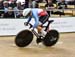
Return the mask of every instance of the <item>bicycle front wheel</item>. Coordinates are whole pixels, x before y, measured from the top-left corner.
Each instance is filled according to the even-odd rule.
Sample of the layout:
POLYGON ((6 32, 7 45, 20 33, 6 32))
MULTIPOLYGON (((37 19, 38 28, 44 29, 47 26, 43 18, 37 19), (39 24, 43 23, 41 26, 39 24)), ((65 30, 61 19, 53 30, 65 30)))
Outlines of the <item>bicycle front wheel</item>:
POLYGON ((19 47, 24 47, 28 45, 32 42, 33 38, 33 33, 31 31, 27 30, 22 30, 24 31, 19 32, 16 37, 15 40, 15 44, 19 47))

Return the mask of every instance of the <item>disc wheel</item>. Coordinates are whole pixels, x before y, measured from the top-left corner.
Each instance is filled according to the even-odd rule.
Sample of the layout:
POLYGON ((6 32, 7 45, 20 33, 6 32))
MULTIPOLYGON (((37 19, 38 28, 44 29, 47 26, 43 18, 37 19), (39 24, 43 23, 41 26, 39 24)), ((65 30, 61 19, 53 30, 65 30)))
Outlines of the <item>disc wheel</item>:
POLYGON ((46 46, 51 46, 55 45, 59 38, 59 34, 58 31, 54 30, 51 30, 48 32, 47 33, 43 40, 43 44, 46 46))
POLYGON ((24 31, 19 32, 16 37, 15 40, 15 44, 19 47, 24 47, 28 45, 32 42, 33 38, 33 35, 31 31, 27 30, 22 30, 24 31))

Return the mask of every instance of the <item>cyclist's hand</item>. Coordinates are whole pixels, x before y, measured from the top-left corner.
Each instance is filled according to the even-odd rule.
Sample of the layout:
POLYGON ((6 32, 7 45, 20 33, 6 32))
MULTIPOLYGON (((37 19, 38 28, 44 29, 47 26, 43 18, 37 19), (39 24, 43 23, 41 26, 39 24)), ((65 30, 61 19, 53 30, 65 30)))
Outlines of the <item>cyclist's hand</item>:
POLYGON ((25 22, 24 25, 27 26, 28 26, 28 22, 25 22))
POLYGON ((30 28, 33 28, 33 25, 30 24, 30 28))
POLYGON ((27 22, 24 23, 25 26, 29 26, 30 29, 33 28, 33 25, 27 22))

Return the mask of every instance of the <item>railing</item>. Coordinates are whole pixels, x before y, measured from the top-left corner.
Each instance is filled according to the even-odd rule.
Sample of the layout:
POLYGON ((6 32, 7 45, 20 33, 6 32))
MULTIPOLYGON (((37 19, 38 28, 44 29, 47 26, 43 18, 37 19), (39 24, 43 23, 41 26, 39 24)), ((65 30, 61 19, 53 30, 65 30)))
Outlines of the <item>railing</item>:
MULTIPOLYGON (((65 16, 66 15, 75 16, 75 9, 50 9, 48 8, 45 10, 49 11, 57 12, 58 11, 63 12, 65 16)), ((50 15, 52 15, 51 12, 50 13, 50 15)))
MULTIPOLYGON (((50 16, 51 14, 50 18, 53 14, 51 12, 51 11, 55 12, 59 11, 64 13, 65 15, 63 16, 67 15, 71 16, 75 16, 75 9, 55 9, 47 8, 44 10, 49 11, 50 11, 50 16)), ((7 10, 10 11, 18 12, 18 11, 14 10, 7 10)), ((55 15, 59 15, 59 17, 61 17, 60 14, 54 14, 55 15)), ((24 11, 23 10, 19 10, 19 11, 20 12, 24 11)), ((16 15, 15 13, 15 18, 17 18, 16 15)), ((0 11, 4 11, 5 10, 0 10, 0 11)), ((22 16, 21 16, 22 18, 24 17, 22 16)))

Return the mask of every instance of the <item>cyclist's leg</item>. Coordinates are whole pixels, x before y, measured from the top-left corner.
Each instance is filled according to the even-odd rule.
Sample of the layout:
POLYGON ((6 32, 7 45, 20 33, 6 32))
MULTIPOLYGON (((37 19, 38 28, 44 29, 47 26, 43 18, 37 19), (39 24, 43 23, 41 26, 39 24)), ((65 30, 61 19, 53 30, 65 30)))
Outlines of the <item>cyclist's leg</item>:
POLYGON ((42 36, 46 35, 46 30, 45 32, 42 25, 43 25, 40 21, 39 24, 37 28, 38 33, 41 37, 42 36))
POLYGON ((37 28, 38 32, 39 33, 45 35, 46 33, 43 29, 43 24, 47 22, 49 17, 48 15, 44 15, 46 16, 41 16, 39 19, 39 24, 37 28))
POLYGON ((42 23, 40 21, 39 24, 37 28, 39 34, 40 32, 41 34, 41 31, 43 27, 42 28, 42 23))

